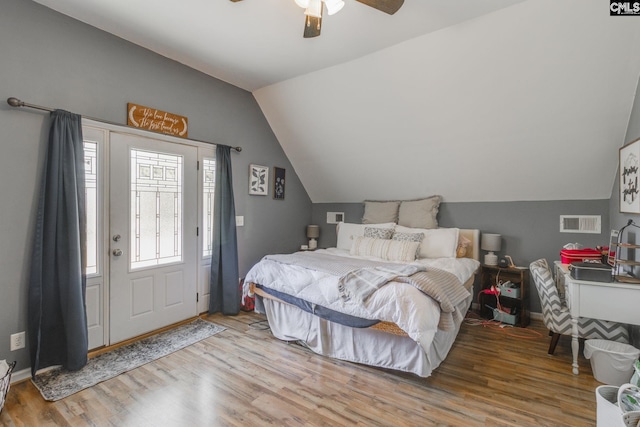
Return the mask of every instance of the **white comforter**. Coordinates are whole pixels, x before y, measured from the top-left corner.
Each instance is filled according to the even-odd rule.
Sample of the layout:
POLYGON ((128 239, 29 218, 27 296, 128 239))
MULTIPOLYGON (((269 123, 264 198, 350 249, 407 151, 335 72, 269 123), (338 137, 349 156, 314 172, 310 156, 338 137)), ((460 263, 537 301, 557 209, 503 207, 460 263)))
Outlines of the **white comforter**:
MULTIPOLYGON (((245 286, 252 282, 294 296, 330 309, 362 318, 393 322, 402 329, 426 351, 429 347, 438 329, 440 310, 438 303, 410 285, 396 282, 392 282, 382 287, 368 298, 364 304, 344 303, 338 294, 338 277, 325 273, 307 269, 298 266, 281 264, 270 260, 262 260, 249 271, 245 278, 245 286)), ((422 259, 415 262, 419 264, 444 270, 454 274, 463 283, 473 276, 479 265, 478 261, 466 258, 442 258, 440 259, 422 259)), ((318 251, 340 256, 351 257, 348 251, 333 248, 318 251)), ((376 259, 369 257, 365 259, 376 259)))

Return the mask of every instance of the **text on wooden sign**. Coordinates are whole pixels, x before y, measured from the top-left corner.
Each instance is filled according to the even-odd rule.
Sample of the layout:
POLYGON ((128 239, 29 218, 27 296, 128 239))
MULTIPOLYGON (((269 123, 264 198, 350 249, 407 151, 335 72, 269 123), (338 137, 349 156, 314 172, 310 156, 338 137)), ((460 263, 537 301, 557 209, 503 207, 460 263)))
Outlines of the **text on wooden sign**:
POLYGON ((186 138, 188 137, 188 121, 187 117, 177 115, 148 107, 132 103, 127 103, 128 113, 128 125, 143 129, 186 138))

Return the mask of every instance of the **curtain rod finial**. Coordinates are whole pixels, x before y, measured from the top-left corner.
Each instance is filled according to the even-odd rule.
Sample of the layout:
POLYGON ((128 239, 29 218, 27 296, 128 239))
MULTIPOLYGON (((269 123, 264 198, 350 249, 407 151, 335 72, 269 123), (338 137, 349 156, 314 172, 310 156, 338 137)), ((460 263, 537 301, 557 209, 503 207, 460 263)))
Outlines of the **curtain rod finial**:
POLYGON ((10 106, 15 107, 19 107, 23 105, 24 105, 24 103, 18 99, 14 97, 9 97, 7 100, 7 102, 10 106))
POLYGON ((242 147, 238 146, 239 147, 234 147, 234 148, 237 152, 241 152, 242 151, 242 147))

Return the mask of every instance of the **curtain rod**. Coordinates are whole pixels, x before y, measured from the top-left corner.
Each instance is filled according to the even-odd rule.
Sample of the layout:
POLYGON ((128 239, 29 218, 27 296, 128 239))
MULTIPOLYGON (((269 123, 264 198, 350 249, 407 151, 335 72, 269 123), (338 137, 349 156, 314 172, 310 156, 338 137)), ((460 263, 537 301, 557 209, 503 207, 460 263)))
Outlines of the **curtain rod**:
MULTIPOLYGON (((56 111, 53 108, 45 107, 37 105, 26 103, 17 98, 13 97, 9 97, 6 102, 12 107, 25 107, 38 110, 50 112, 56 111)), ((81 116, 84 118, 95 121, 99 122, 118 126, 122 126, 122 124, 117 123, 105 120, 93 118, 88 116, 81 116)), ((242 147, 238 146, 236 147, 229 147, 237 152, 242 152, 242 147)), ((191 139, 193 141, 211 144, 213 143, 206 141, 191 139)), ((225 145, 223 144, 214 144, 215 145, 225 145)))

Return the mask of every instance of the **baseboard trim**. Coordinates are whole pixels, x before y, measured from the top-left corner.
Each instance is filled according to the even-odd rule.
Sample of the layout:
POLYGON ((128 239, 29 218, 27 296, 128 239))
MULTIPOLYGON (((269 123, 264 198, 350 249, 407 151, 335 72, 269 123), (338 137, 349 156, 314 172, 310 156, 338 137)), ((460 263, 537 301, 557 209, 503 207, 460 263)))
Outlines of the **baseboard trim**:
POLYGON ((10 383, 12 384, 21 382, 27 380, 31 378, 31 372, 30 368, 26 368, 19 371, 14 371, 11 375, 11 379, 10 383))

